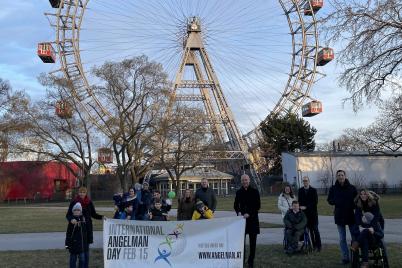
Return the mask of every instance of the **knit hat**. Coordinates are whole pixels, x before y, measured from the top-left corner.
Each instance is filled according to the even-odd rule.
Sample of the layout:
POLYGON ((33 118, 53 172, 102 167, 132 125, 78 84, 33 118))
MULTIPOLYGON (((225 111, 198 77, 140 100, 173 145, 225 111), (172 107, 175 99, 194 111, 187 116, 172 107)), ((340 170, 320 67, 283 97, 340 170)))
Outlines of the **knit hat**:
POLYGON ((365 212, 362 217, 362 222, 365 224, 370 224, 374 217, 374 215, 373 214, 369 212, 365 212))
POLYGON ((77 210, 78 210, 82 211, 82 207, 81 203, 78 202, 73 206, 72 211, 77 210))

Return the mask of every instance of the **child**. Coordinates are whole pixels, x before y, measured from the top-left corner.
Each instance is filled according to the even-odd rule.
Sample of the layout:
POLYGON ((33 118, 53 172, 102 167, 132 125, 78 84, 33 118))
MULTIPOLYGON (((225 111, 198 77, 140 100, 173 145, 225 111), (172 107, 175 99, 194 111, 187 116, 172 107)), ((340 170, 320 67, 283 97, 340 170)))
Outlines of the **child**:
POLYGON ((162 209, 162 203, 160 199, 155 199, 153 206, 149 213, 149 219, 152 221, 167 221, 167 217, 168 215, 164 209, 162 209))
POLYGON ((79 267, 85 267, 85 263, 89 263, 86 261, 89 256, 89 247, 88 238, 87 225, 84 218, 82 214, 82 207, 79 202, 74 205, 72 209, 73 217, 76 221, 75 225, 70 221, 67 228, 65 244, 66 249, 68 249, 70 253, 70 268, 76 268, 77 256, 79 261, 79 267))
POLYGON ((119 212, 116 219, 129 220, 133 219, 134 221, 135 217, 132 217, 133 211, 133 205, 131 204, 129 204, 123 211, 119 212))
POLYGON ((192 218, 192 220, 207 219, 211 219, 213 218, 213 214, 212 210, 205 206, 203 202, 201 200, 196 202, 196 209, 193 213, 192 218))
POLYGON ((124 210, 125 205, 124 207, 125 196, 123 195, 123 191, 124 190, 120 189, 118 191, 113 197, 115 208, 115 213, 113 218, 115 219, 119 219, 121 215, 121 214, 124 210))

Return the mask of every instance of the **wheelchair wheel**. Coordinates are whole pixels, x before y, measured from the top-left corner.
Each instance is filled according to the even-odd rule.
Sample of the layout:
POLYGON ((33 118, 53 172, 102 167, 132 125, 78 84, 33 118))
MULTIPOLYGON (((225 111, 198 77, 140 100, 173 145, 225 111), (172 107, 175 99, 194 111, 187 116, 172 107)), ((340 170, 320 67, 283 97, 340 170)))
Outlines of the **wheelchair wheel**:
POLYGON ((350 250, 351 262, 350 261, 351 267, 352 268, 359 268, 360 266, 360 250, 356 251, 350 250))
POLYGON ((303 244, 301 249, 304 253, 309 254, 313 252, 313 249, 312 240, 308 229, 305 229, 303 236, 303 244))
POLYGON ((373 255, 374 263, 374 267, 383 268, 389 268, 388 261, 386 254, 384 254, 384 249, 382 248, 378 248, 378 249, 374 251, 373 255))

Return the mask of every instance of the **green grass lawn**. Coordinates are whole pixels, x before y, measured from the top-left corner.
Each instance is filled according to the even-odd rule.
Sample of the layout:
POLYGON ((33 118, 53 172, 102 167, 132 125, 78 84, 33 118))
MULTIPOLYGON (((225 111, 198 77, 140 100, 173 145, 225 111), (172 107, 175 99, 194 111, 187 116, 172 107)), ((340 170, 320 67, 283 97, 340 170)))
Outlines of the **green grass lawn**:
MULTIPOLYGON (((68 202, 62 202, 54 203, 51 202, 47 203, 20 204, 10 203, 12 204, 3 203, 0 208, 0 233, 39 232, 47 232, 64 231, 66 227, 65 213, 68 206, 68 202), (51 209, 45 207, 59 207, 62 209, 51 209), (24 208, 24 206, 33 206, 39 208, 24 208)), ((380 204, 382 212, 385 218, 402 218, 402 195, 386 195, 381 198, 380 204)), ((261 198, 261 212, 278 213, 276 196, 265 196, 261 198)), ((218 210, 233 210, 233 206, 234 196, 229 196, 224 198, 222 197, 218 198, 218 210)), ((326 196, 319 196, 319 215, 332 215, 332 207, 327 204, 326 200, 326 196)), ((113 207, 113 202, 110 200, 104 200, 100 201, 94 201, 95 207, 113 207)), ((102 221, 94 220, 94 230, 102 230, 102 221)), ((262 228, 274 228, 279 227, 266 223, 262 223, 262 228)), ((98 212, 112 218, 113 212, 98 212)), ((172 207, 177 207, 176 199, 172 207)))
MULTIPOLYGON (((402 194, 394 194, 390 195, 385 195, 381 196, 380 202, 381 210, 385 218, 402 218, 402 194)), ((260 212, 275 213, 279 213, 277 206, 277 196, 262 196, 261 199, 261 208, 260 212)), ((5 207, 9 207, 34 206, 38 206, 43 207, 50 206, 63 207, 67 207, 69 203, 67 202, 57 202, 35 203, 31 203, 25 204, 19 200, 19 203, 12 202, 9 204, 5 202, 0 206, 5 207)), ((229 211, 233 210, 234 196, 229 196, 225 197, 218 197, 218 203, 217 210, 224 210, 229 211)), ((329 205, 326 200, 326 196, 322 195, 319 198, 318 209, 319 215, 332 215, 333 211, 333 207, 329 205)), ((113 200, 98 200, 94 201, 95 207, 113 207, 113 200)), ((177 199, 175 199, 173 203, 173 208, 177 208, 177 199)))
MULTIPOLYGON (((24 208, 0 208, 0 218, 2 219, 0 222, 0 233, 26 233, 49 232, 62 232, 66 230, 67 226, 67 222, 65 216, 66 211, 62 209, 34 208, 24 208)), ((93 219, 94 231, 102 231, 102 221, 93 219)), ((261 228, 277 228, 282 227, 282 225, 261 222, 261 228)), ((114 215, 111 212, 98 212, 110 218, 114 215)), ((175 217, 170 217, 170 220, 175 220, 175 217)))
MULTIPOLYGON (((308 268, 319 268, 317 267, 327 268, 346 267, 339 264, 340 263, 338 246, 334 245, 324 245, 321 253, 315 253, 308 255, 297 255, 289 257, 283 253, 282 246, 278 245, 259 245, 257 248, 255 267, 267 268, 272 267, 278 268, 287 267, 308 268)), ((44 268, 57 267, 68 267, 68 259, 69 255, 66 250, 44 250, 42 251, 12 251, 0 252, 1 267, 8 268, 15 268, 38 267, 44 268)), ((402 257, 400 253, 402 250, 402 244, 393 244, 388 246, 389 257, 390 263, 390 267, 401 267, 402 257)), ((90 257, 90 267, 103 267, 103 255, 101 249, 91 250, 90 257)))

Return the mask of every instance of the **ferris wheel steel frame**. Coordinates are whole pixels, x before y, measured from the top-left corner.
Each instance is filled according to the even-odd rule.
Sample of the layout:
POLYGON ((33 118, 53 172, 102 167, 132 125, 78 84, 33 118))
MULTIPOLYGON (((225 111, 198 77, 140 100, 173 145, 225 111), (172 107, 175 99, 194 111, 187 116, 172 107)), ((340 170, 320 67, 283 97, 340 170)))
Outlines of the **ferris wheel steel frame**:
MULTIPOLYGON (((260 136, 260 126, 272 116, 298 112, 306 99, 312 100, 310 93, 313 85, 316 80, 316 74, 324 75, 317 71, 317 60, 319 49, 320 49, 318 35, 317 22, 314 11, 310 16, 304 15, 304 9, 307 4, 312 11, 310 0, 278 0, 287 19, 292 40, 292 62, 290 68, 289 77, 281 97, 269 115, 254 129, 243 136, 249 146, 256 145, 260 136)), ((56 13, 44 13, 49 19, 51 26, 55 27, 56 31, 56 39, 53 43, 57 46, 56 52, 59 57, 61 68, 53 72, 62 72, 64 76, 69 82, 69 88, 72 94, 79 102, 95 125, 107 135, 112 135, 111 131, 108 126, 108 119, 113 117, 97 97, 88 81, 81 61, 80 48, 80 32, 86 8, 90 0, 62 0, 56 13)))

